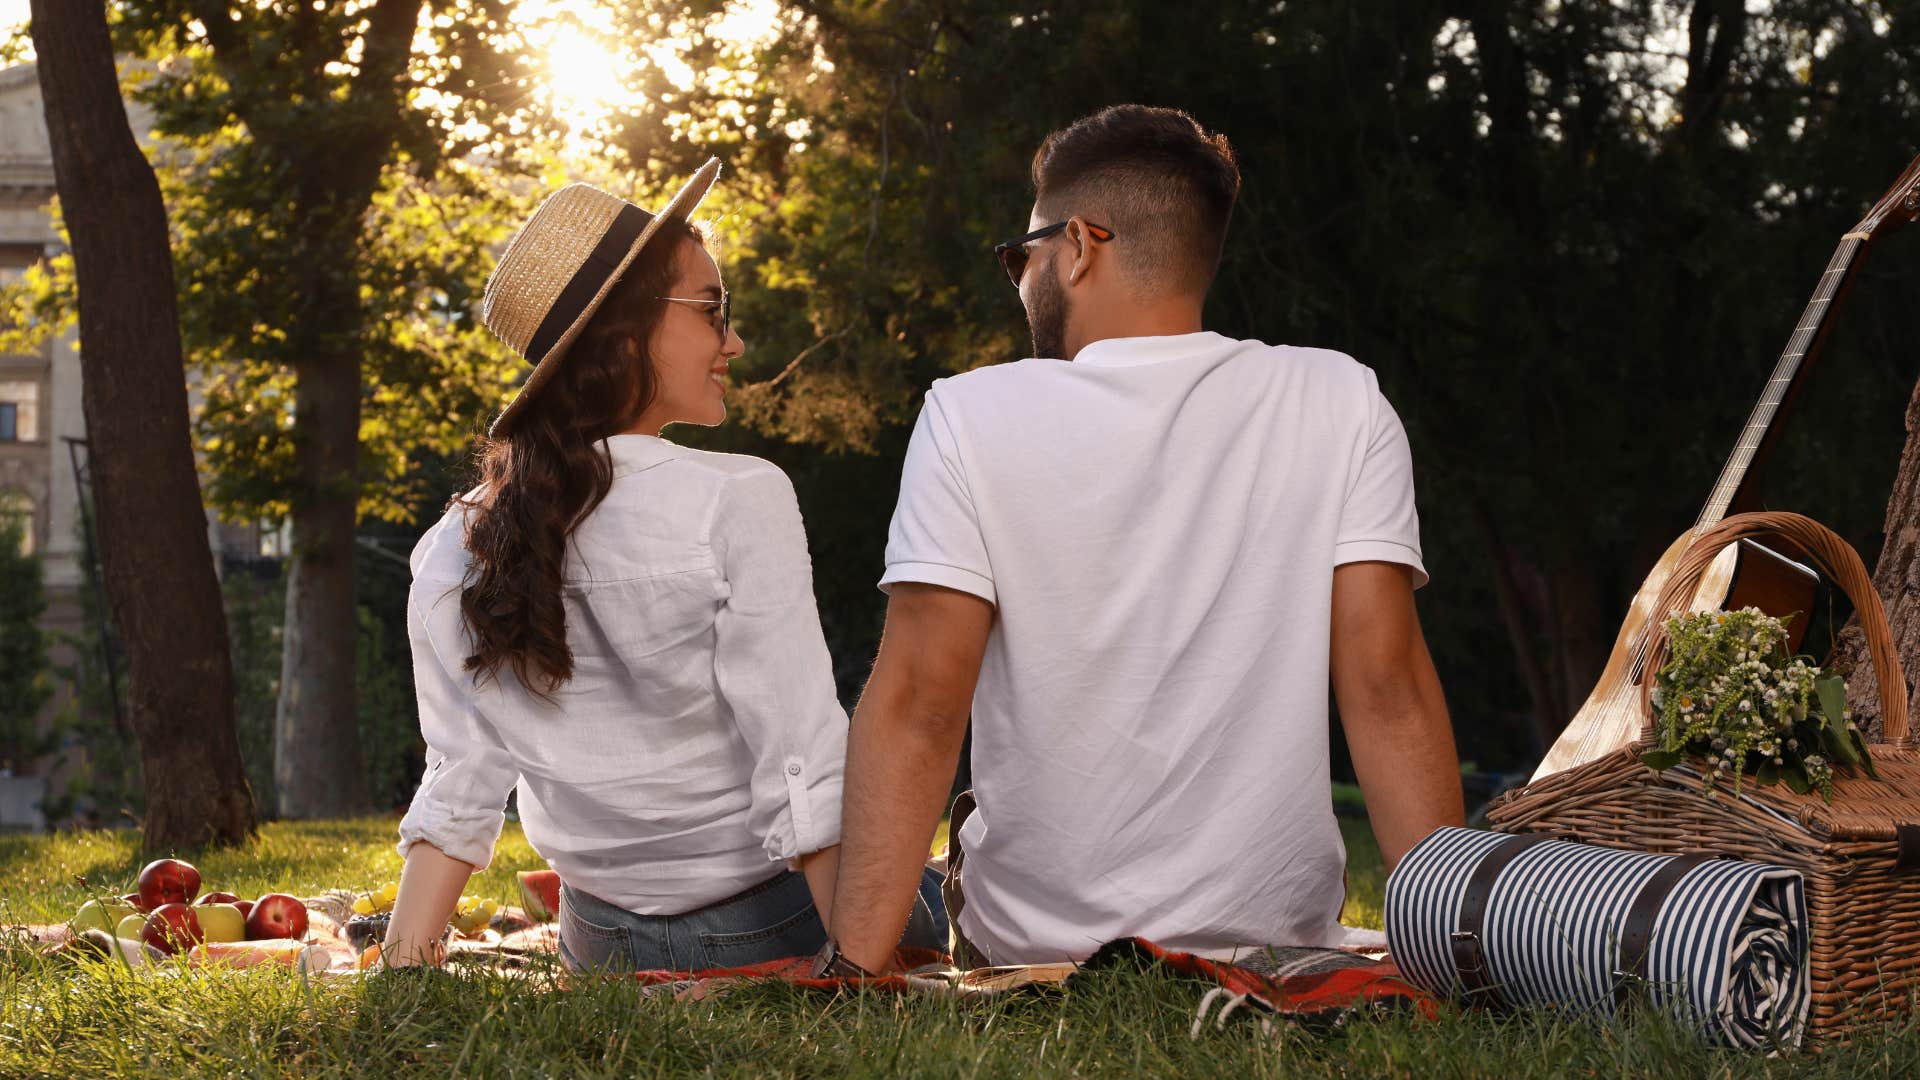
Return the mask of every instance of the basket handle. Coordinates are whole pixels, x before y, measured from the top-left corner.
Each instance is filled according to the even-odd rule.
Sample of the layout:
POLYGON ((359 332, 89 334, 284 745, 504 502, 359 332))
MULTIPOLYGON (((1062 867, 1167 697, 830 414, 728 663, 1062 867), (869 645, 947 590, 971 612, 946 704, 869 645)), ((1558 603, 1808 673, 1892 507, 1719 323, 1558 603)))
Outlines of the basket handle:
POLYGON ((1646 663, 1641 681, 1642 711, 1647 718, 1642 737, 1650 740, 1655 727, 1650 699, 1655 674, 1664 664, 1669 652, 1665 621, 1680 613, 1716 556, 1726 547, 1751 536, 1771 534, 1785 538, 1800 547, 1847 594, 1864 631, 1877 678, 1882 712, 1881 744, 1903 747, 1909 738, 1907 686, 1882 602, 1857 552, 1846 541, 1826 527, 1803 515, 1787 512, 1755 512, 1730 516, 1695 536, 1680 558, 1652 608, 1646 663))

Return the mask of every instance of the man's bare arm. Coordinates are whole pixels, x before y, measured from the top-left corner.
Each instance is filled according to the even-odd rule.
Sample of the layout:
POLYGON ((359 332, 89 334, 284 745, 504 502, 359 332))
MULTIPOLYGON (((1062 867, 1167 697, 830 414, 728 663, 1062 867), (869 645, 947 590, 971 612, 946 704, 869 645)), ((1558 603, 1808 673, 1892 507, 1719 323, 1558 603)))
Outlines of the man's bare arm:
POLYGON ((902 583, 893 586, 882 640, 875 667, 852 718, 846 765, 841 848, 831 927, 845 957, 871 971, 884 971, 905 927, 956 765, 970 715, 972 698, 993 616, 993 606, 976 596, 938 586, 902 583))
POLYGON ((1333 586, 1331 674, 1351 758, 1385 864, 1390 871, 1413 845, 1436 827, 1465 823, 1458 759, 1442 689, 1422 635, 1413 599, 1409 568, 1395 563, 1361 562, 1336 567, 1333 586))

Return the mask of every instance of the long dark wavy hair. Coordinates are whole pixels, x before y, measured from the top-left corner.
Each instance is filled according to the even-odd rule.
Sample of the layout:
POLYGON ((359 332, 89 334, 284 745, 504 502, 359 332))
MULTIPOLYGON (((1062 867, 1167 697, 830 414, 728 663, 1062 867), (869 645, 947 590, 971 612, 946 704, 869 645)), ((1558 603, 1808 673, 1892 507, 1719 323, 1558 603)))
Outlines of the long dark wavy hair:
POLYGON ((484 437, 477 455, 478 486, 464 502, 469 508, 466 540, 471 559, 460 601, 474 651, 464 662, 483 682, 507 666, 530 691, 548 700, 573 675, 573 655, 567 640, 562 588, 567 539, 604 498, 612 486, 612 462, 603 440, 630 427, 657 396, 658 384, 648 346, 664 313, 679 256, 686 245, 704 243, 696 227, 678 220, 666 222, 607 297, 565 355, 553 377, 500 437, 484 437))

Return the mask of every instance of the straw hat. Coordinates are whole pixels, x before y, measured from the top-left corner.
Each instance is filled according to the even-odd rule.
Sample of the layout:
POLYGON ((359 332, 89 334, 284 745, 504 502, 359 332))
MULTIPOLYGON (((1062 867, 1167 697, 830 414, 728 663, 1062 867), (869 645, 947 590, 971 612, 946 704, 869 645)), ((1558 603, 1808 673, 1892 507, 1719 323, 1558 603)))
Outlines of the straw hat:
POLYGON ((721 166, 714 158, 708 160, 658 214, 652 214, 614 195, 584 183, 569 184, 548 197, 510 243, 485 286, 481 322, 534 368, 491 425, 490 435, 501 435, 528 401, 552 378, 566 352, 606 297, 666 220, 684 220, 707 194, 721 166))

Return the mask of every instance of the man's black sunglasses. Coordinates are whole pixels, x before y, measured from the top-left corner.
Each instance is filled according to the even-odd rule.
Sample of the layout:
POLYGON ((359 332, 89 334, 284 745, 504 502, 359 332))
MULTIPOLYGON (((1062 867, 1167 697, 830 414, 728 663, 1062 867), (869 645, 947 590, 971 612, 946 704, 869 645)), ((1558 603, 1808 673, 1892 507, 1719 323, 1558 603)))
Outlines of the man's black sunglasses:
MULTIPOLYGON (((991 249, 1011 281, 1017 289, 1030 259, 1029 245, 1063 230, 1071 221, 1061 221, 1030 232, 1020 237, 997 244, 991 249)), ((1082 222, 1088 233, 1095 239, 1101 241, 1113 240, 1115 234, 1105 227, 1088 222, 1082 222)))

